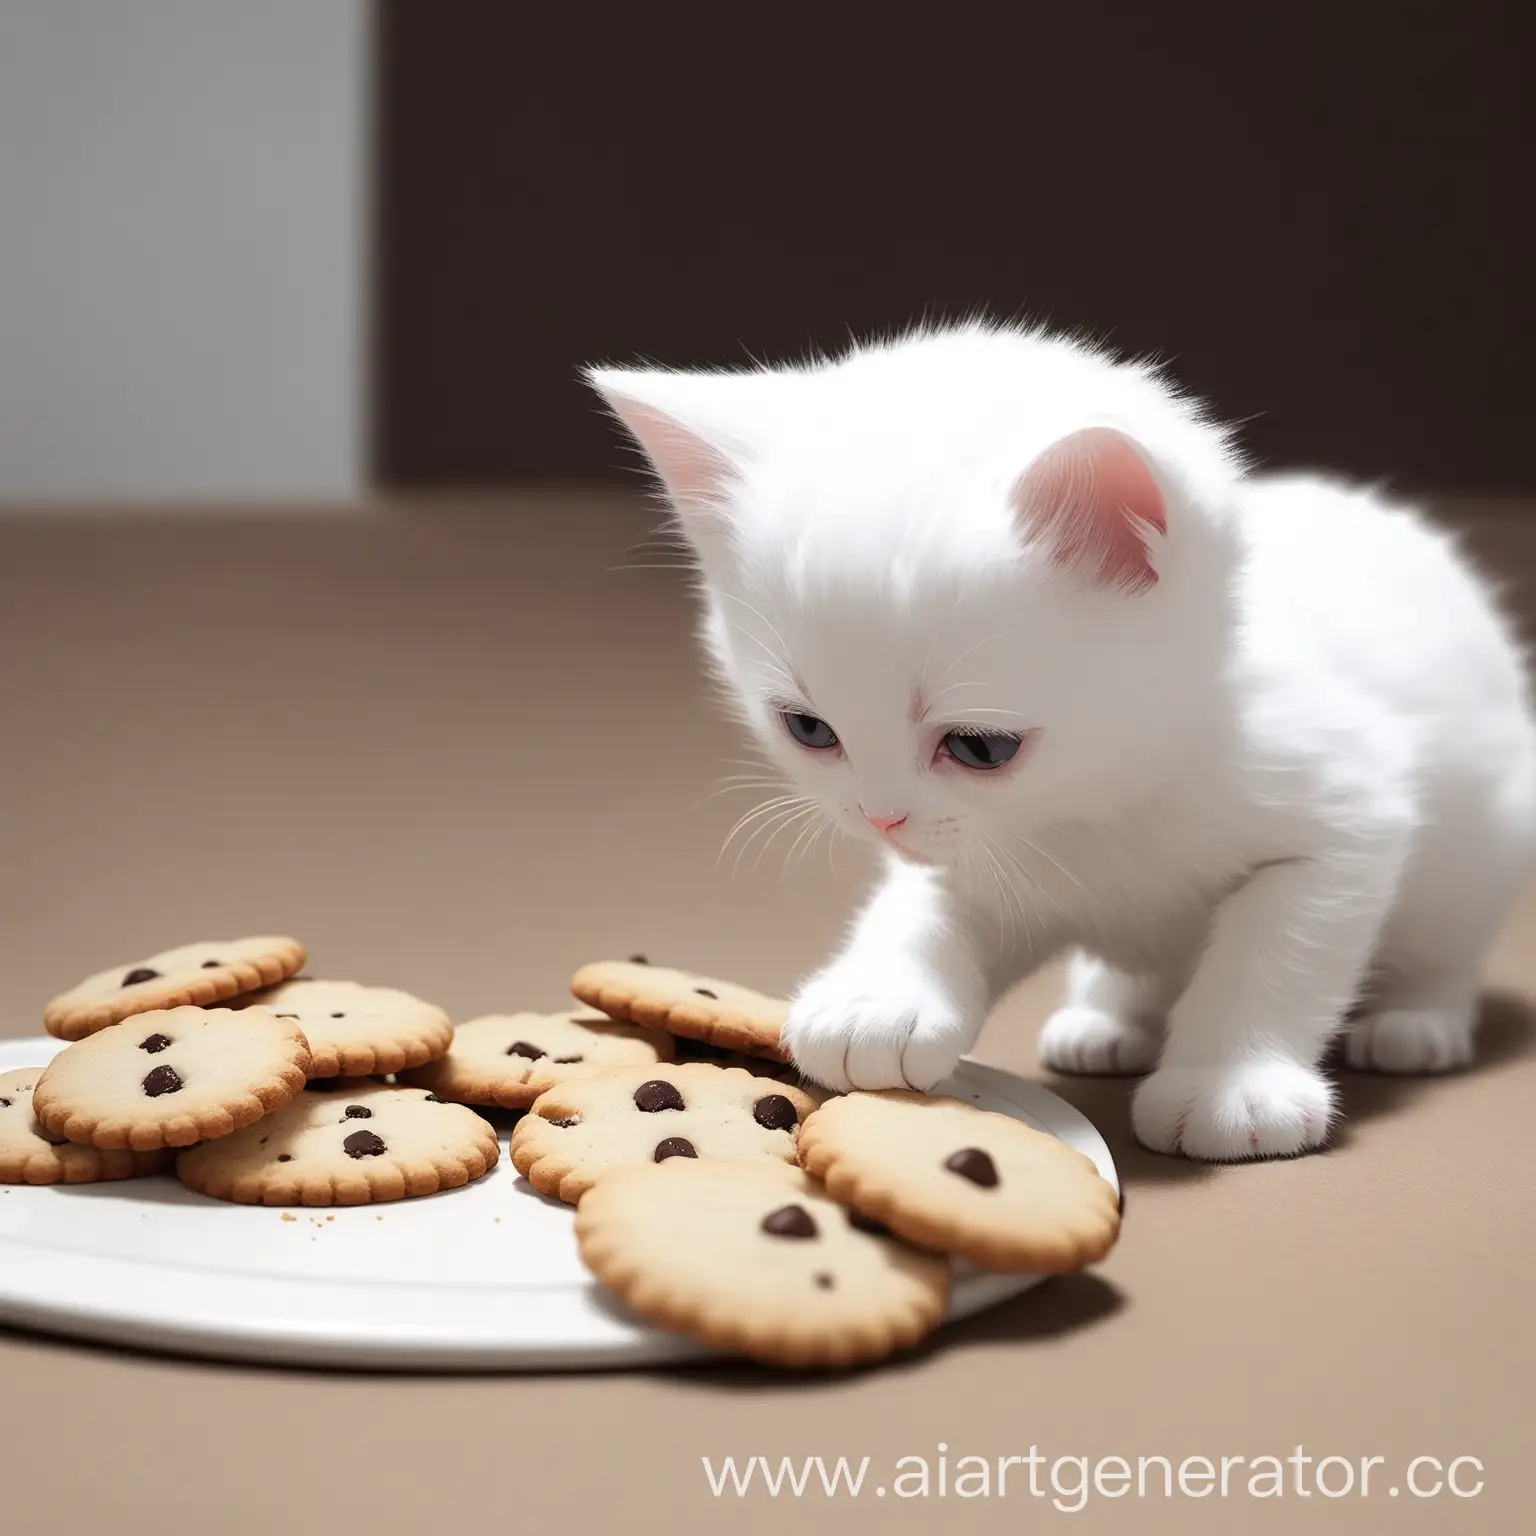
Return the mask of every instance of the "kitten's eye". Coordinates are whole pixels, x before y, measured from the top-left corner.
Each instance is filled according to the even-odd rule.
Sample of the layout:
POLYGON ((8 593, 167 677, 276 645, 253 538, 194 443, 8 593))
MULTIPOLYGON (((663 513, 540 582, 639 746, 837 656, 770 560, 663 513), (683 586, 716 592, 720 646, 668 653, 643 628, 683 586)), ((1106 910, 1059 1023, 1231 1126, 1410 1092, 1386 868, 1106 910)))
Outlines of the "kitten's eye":
POLYGON ((783 710, 781 717, 790 735, 803 746, 817 750, 825 750, 838 746, 838 738, 828 723, 812 714, 783 710))
POLYGON ((1009 733, 952 731, 943 738, 943 746, 958 762, 969 768, 986 771, 1000 768, 1014 758, 1023 742, 1021 736, 1009 733))

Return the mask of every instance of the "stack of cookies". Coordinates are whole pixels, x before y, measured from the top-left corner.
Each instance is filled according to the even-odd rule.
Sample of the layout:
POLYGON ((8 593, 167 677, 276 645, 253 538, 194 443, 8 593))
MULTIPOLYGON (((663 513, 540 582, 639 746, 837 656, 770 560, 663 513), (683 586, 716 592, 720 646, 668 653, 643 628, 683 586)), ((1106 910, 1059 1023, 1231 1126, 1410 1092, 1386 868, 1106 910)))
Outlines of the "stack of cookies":
POLYGON ((1119 1199, 1089 1159, 1047 1134, 961 1101, 908 1092, 854 1093, 835 1098, 797 1081, 778 1043, 788 1004, 730 982, 633 958, 583 967, 570 984, 584 1010, 485 1018, 459 1027, 446 1057, 401 1076, 451 1099, 527 1110, 510 1137, 510 1159, 537 1191, 577 1205, 576 1229, 583 1257, 598 1279, 640 1315, 716 1346, 779 1364, 844 1366, 876 1359, 924 1337, 944 1318, 954 1260, 992 1271, 1050 1274, 1081 1268, 1106 1254, 1119 1232, 1119 1199))
POLYGON ((171 1166, 186 1186, 217 1198, 271 1205, 343 1205, 429 1194, 466 1183, 494 1166, 500 1152, 495 1131, 481 1116, 419 1089, 391 1085, 377 1077, 440 1058, 452 1039, 452 1023, 442 1010, 397 990, 300 977, 306 949, 290 937, 258 937, 189 945, 99 972, 57 998, 44 1011, 48 1032, 71 1043, 46 1067, 0 1074, 0 1182, 86 1182, 152 1174, 171 1166))

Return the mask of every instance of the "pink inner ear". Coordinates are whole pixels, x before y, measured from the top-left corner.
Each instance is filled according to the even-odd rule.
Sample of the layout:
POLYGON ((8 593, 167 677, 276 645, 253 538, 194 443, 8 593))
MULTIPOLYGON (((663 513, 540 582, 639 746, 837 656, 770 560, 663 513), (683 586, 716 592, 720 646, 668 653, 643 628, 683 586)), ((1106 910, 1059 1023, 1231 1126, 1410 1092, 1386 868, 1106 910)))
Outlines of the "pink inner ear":
POLYGON ((730 463, 718 450, 670 416, 654 408, 623 396, 609 395, 608 402, 647 455, 680 511, 687 512, 717 501, 734 472, 730 463))
POLYGON ((1159 580, 1148 544, 1148 534, 1167 535, 1164 498, 1148 466, 1133 443, 1113 429, 1090 428, 1063 439, 1045 451, 1016 483, 1010 501, 1025 536, 1047 547, 1054 564, 1084 572, 1095 584, 1133 592, 1151 587, 1159 580))

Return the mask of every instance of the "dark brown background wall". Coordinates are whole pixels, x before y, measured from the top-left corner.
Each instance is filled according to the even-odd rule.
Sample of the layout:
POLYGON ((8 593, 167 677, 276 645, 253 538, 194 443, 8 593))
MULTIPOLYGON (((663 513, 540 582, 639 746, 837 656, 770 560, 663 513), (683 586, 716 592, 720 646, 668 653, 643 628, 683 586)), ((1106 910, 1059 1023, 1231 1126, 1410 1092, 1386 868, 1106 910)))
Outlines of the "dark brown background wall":
POLYGON ((783 7, 527 7, 494 0, 389 0, 382 9, 377 465, 385 484, 404 487, 619 473, 626 459, 574 378, 580 362, 647 355, 674 365, 789 357, 931 313, 1027 313, 1173 358, 1178 374, 1232 417, 1251 417, 1249 444, 1269 460, 1323 464, 1426 488, 1529 490, 1532 304, 1528 250, 1532 7, 1524 3, 1412 4, 929 6, 915 29, 876 6, 793 13, 783 7))

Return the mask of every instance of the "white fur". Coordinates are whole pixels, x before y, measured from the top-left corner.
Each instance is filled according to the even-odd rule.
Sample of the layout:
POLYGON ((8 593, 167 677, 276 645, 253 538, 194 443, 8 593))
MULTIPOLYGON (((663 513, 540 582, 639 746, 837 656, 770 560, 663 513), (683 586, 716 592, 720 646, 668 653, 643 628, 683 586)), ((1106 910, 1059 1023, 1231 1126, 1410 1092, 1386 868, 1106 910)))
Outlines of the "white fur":
POLYGON ((1364 1012, 1346 1047, 1352 1063, 1390 1071, 1437 1071, 1467 1062, 1483 954, 1525 874, 1536 829, 1536 739, 1521 656, 1487 589, 1447 539, 1409 509, 1316 476, 1250 476, 1223 431, 1154 371, 1042 334, 975 325, 862 348, 838 361, 738 374, 595 370, 591 378, 652 457, 699 558, 708 649, 740 712, 775 761, 839 829, 886 845, 886 874, 835 960, 799 988, 785 1036, 802 1071, 833 1088, 934 1085, 952 1069, 1004 989, 1045 960, 1071 950, 1068 996, 1041 1036, 1046 1062, 1061 1071, 1152 1073, 1134 1095, 1134 1130, 1150 1148, 1214 1160, 1297 1153, 1323 1143, 1336 1107, 1319 1061, 1353 1005, 1364 1012), (1151 540, 1156 586, 1134 593, 1087 584, 1047 561, 1009 507, 1009 487, 1054 442, 1097 425, 1135 442, 1165 497, 1168 536, 1151 540), (1022 766, 1005 776, 937 770, 909 713, 920 688, 939 724, 1038 731, 1022 766), (830 722, 842 749, 816 755, 789 739, 777 710, 785 703, 830 722), (909 818, 888 837, 873 832, 860 810, 909 818))

